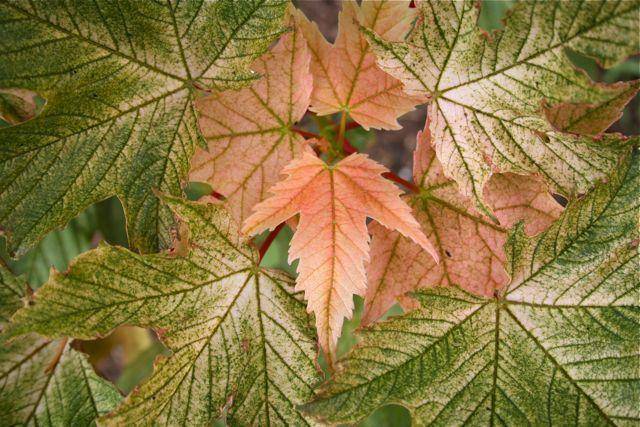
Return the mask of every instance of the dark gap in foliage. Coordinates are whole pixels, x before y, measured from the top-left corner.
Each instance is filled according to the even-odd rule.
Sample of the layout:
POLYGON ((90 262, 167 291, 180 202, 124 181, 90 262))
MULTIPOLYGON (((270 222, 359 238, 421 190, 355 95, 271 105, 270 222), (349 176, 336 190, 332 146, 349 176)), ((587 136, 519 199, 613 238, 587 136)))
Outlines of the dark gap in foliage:
POLYGON ((154 330, 131 326, 122 326, 117 328, 105 337, 92 340, 75 340, 72 345, 76 349, 88 355, 89 361, 100 376, 115 384, 123 394, 127 394, 152 373, 154 360, 160 355, 167 356, 171 353, 160 341, 154 330))

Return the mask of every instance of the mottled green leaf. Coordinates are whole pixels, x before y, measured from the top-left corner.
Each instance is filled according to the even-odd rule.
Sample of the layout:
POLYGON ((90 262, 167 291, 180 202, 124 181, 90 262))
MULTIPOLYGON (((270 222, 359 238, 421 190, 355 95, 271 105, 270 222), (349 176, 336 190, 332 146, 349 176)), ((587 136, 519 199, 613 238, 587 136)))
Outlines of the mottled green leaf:
POLYGON ((23 88, 33 90, 47 100, 44 110, 35 118, 19 125, 0 129, 0 223, 7 236, 10 252, 23 253, 51 230, 61 226, 93 203, 116 194, 125 208, 131 245, 146 252, 169 246, 173 214, 152 194, 152 189, 180 196, 182 182, 188 170, 188 163, 198 140, 196 118, 192 100, 198 86, 236 87, 255 79, 248 67, 282 31, 287 0, 153 1, 73 0, 42 1, 7 1, 0 3, 0 88, 23 88))
POLYGON ((0 263, 0 325, 2 328, 0 331, 4 330, 6 324, 9 320, 12 314, 23 305, 22 300, 24 296, 26 288, 26 285, 16 278, 0 263))
MULTIPOLYGON (((95 425, 95 419, 113 409, 120 400, 120 395, 112 385, 96 375, 85 356, 70 348, 66 340, 49 341, 33 333, 8 342, 0 336, 0 425, 72 426, 84 426, 95 425)), ((9 316, 22 305, 26 284, 0 266, 0 328, 4 329, 9 316)))
POLYGON ((52 337, 68 335, 73 337, 90 338, 107 333, 117 326, 127 324, 155 328, 173 355, 159 361, 151 378, 134 391, 114 414, 103 421, 108 424, 148 424, 152 423, 200 425, 209 423, 225 413, 231 423, 240 425, 261 424, 306 424, 305 420, 294 407, 312 397, 312 387, 319 379, 314 360, 316 353, 315 338, 301 294, 293 292, 293 281, 282 273, 259 268, 257 251, 241 242, 234 222, 222 208, 169 198, 168 204, 182 220, 181 237, 171 254, 138 255, 122 248, 103 245, 78 257, 65 275, 57 273, 36 293, 35 304, 20 311, 16 316, 17 325, 12 334, 33 330, 52 337))
POLYGON ((639 81, 610 85, 593 83, 585 73, 575 68, 565 54, 566 48, 598 59, 608 68, 639 50, 640 2, 636 0, 620 1, 523 1, 516 4, 506 18, 504 30, 489 35, 477 27, 478 7, 476 0, 454 1, 426 0, 420 2, 421 20, 406 43, 392 43, 383 40, 371 31, 366 31, 382 68, 402 81, 408 94, 432 97, 429 109, 430 127, 437 153, 448 177, 455 179, 464 195, 474 197, 481 210, 488 211, 483 199, 483 188, 493 171, 541 175, 555 191, 568 196, 586 192, 598 180, 604 178, 616 164, 622 148, 618 136, 606 134, 597 138, 559 132, 548 121, 543 109, 566 103, 574 110, 569 117, 560 119, 560 128, 594 134, 619 117, 621 109, 638 90, 639 81), (600 123, 587 126, 583 121, 596 109, 600 123))
POLYGON ((640 163, 637 154, 631 163, 625 162, 611 178, 583 199, 570 204, 559 220, 546 231, 533 238, 526 237, 522 225, 515 229, 505 247, 509 260, 512 282, 502 295, 489 299, 473 296, 455 288, 435 288, 419 290, 415 295, 422 308, 362 331, 362 342, 342 363, 335 377, 322 391, 319 398, 306 406, 306 410, 330 422, 355 422, 383 404, 396 403, 409 407, 417 424, 442 425, 637 425, 640 420, 640 303, 640 281, 638 265, 638 212, 640 208, 640 163))

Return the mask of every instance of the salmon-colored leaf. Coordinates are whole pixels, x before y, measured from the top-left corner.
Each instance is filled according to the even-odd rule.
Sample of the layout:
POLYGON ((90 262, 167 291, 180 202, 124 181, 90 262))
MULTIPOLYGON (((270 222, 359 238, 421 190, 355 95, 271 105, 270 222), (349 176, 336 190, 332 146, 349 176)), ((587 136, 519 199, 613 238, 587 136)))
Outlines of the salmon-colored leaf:
POLYGON ((351 316, 353 309, 353 294, 365 295, 366 281, 364 262, 369 260, 369 236, 365 218, 370 217, 388 228, 397 230, 429 252, 437 260, 437 254, 411 214, 411 209, 399 198, 401 190, 381 176, 387 169, 362 154, 353 154, 334 165, 329 165, 307 151, 301 159, 296 159, 282 170, 288 177, 271 188, 273 196, 256 205, 254 214, 245 221, 243 233, 252 235, 274 227, 299 213, 300 219, 290 247, 289 261, 300 259, 295 290, 304 290, 309 312, 314 312, 321 346, 331 356, 335 351, 335 345, 340 334, 344 318, 351 316))
POLYGON ((372 225, 371 232, 373 237, 371 259, 376 260, 368 265, 368 286, 365 301, 365 311, 362 322, 368 324, 380 317, 398 300, 405 308, 413 307, 415 303, 413 299, 404 296, 407 292, 426 286, 447 286, 456 285, 476 294, 488 296, 508 283, 508 277, 504 266, 505 256, 503 249, 508 229, 520 220, 526 220, 526 231, 530 234, 538 234, 560 215, 562 208, 545 189, 543 182, 539 178, 508 173, 493 175, 484 190, 484 196, 499 220, 499 226, 477 211, 472 200, 461 195, 454 180, 447 178, 431 144, 427 124, 425 132, 419 133, 417 149, 414 155, 414 178, 421 192, 407 200, 413 207, 415 215, 428 237, 436 246, 441 261, 438 265, 416 245, 397 233, 372 225))
POLYGON ((326 41, 315 23, 309 22, 302 12, 297 11, 296 17, 307 40, 312 54, 311 68, 314 78, 314 87, 311 103, 311 110, 321 115, 325 115, 340 112, 348 112, 353 119, 365 128, 400 129, 396 118, 411 110, 419 103, 421 98, 408 96, 402 91, 402 83, 379 69, 371 52, 370 47, 360 31, 360 26, 370 28, 386 40, 401 41, 408 32, 415 17, 415 9, 409 8, 409 1, 366 1, 360 6, 354 1, 344 1, 342 11, 339 17, 339 29, 337 38, 333 45, 326 41))
POLYGON ((230 90, 214 94, 198 101, 196 105, 200 113, 199 122, 201 131, 208 144, 208 150, 198 149, 192 162, 190 180, 208 182, 215 191, 226 197, 229 210, 240 224, 250 213, 252 207, 266 196, 266 191, 277 181, 281 169, 302 151, 305 142, 303 137, 292 131, 292 125, 302 118, 308 107, 312 88, 312 77, 309 70, 310 56, 304 38, 295 27, 292 32, 284 36, 271 52, 266 53, 254 64, 253 69, 263 77, 250 86, 239 91, 230 90))

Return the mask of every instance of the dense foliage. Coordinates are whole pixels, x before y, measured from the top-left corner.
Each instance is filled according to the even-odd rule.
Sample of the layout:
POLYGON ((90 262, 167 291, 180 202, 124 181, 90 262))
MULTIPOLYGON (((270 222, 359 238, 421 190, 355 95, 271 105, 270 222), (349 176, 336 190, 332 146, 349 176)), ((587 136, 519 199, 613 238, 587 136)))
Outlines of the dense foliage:
POLYGON ((291 425, 357 423, 389 403, 407 407, 415 424, 550 425, 633 425, 640 422, 640 162, 637 137, 612 131, 630 102, 636 103, 640 80, 597 82, 575 63, 596 60, 596 67, 613 68, 640 52, 640 1, 517 1, 506 14, 501 29, 488 33, 479 25, 488 10, 476 0, 343 0, 335 42, 327 41, 316 24, 287 0, 92 1, 4 1, 0 2, 0 227, 7 245, 0 271, 0 424, 5 425, 291 425), (412 183, 363 153, 361 139, 376 132, 401 130, 401 116, 424 105, 428 116, 415 136, 412 183), (138 359, 115 364, 118 375, 101 365, 99 354, 137 346, 138 359), (287 261, 274 268, 268 256, 292 234, 287 261), (361 320, 354 349, 344 352, 355 315, 361 320), (118 221, 116 196, 125 215, 118 221))

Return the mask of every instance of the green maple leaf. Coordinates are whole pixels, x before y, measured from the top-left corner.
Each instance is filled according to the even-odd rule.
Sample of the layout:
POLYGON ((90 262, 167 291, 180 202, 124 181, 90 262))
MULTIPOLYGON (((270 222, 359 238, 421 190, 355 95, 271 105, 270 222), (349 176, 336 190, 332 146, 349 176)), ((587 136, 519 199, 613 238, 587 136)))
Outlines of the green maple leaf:
POLYGON ((182 182, 188 171, 188 164, 199 138, 193 101, 197 86, 236 87, 256 79, 248 67, 282 31, 287 0, 199 1, 168 2, 112 1, 7 1, 0 4, 0 59, 0 87, 31 89, 48 101, 40 115, 21 124, 0 130, 0 223, 7 236, 10 252, 23 253, 48 232, 63 225, 94 202, 116 194, 123 203, 127 217, 127 227, 132 246, 148 252, 169 245, 172 213, 152 194, 152 188, 167 194, 180 195, 182 182))
POLYGON ((405 43, 386 42, 369 30, 365 31, 382 68, 403 82, 407 94, 432 97, 429 109, 430 127, 437 153, 447 176, 456 180, 463 195, 475 198, 478 207, 486 213, 490 213, 483 200, 483 188, 493 171, 541 175, 555 191, 568 196, 586 192, 615 166, 622 147, 619 136, 606 134, 595 137, 559 132, 565 130, 590 135, 599 134, 620 117, 622 108, 638 91, 639 81, 610 85, 593 83, 584 72, 577 70, 565 55, 567 48, 597 59, 605 66, 611 66, 640 50, 638 38, 640 1, 529 1, 517 3, 507 17, 504 30, 489 35, 477 28, 478 6, 475 0, 457 1, 426 0, 420 3, 421 19, 405 43))
POLYGON ((414 294, 423 308, 363 330, 361 343, 342 363, 335 378, 321 391, 319 398, 306 406, 306 410, 331 422, 355 422, 382 404, 398 403, 409 407, 417 424, 450 425, 607 425, 636 425, 640 419, 640 382, 638 367, 640 360, 640 278, 638 272, 638 210, 640 206, 640 156, 636 154, 631 162, 626 161, 611 178, 583 199, 570 204, 559 220, 546 231, 533 238, 526 237, 522 225, 515 229, 505 246, 510 263, 512 282, 502 295, 489 299, 473 296, 457 288, 424 289, 414 294))
MULTIPOLYGON (((84 426, 95 425, 95 418, 112 410, 121 399, 120 394, 111 384, 96 375, 85 356, 70 348, 66 340, 51 341, 34 334, 30 334, 13 341, 7 341, 4 337, 0 337, 0 425, 23 425, 54 426, 65 425, 84 426)), ((0 330, 4 330, 11 314, 23 305, 24 293, 27 285, 0 265, 0 330)))
POLYGON ((50 337, 67 336, 87 338, 105 334, 123 323, 155 328, 173 354, 157 364, 153 375, 127 398, 115 414, 104 419, 107 424, 149 424, 155 421, 170 424, 184 423, 198 425, 209 423, 225 413, 229 421, 239 425, 279 423, 307 424, 295 407, 313 396, 312 387, 319 379, 314 359, 316 354, 315 336, 301 294, 293 292, 294 282, 282 273, 259 268, 257 251, 242 243, 234 222, 222 208, 211 205, 195 204, 175 198, 166 198, 168 205, 183 220, 182 237, 171 254, 138 255, 122 248, 103 245, 76 258, 66 275, 56 272, 36 294, 35 303, 16 314, 11 335, 33 330, 50 337))

